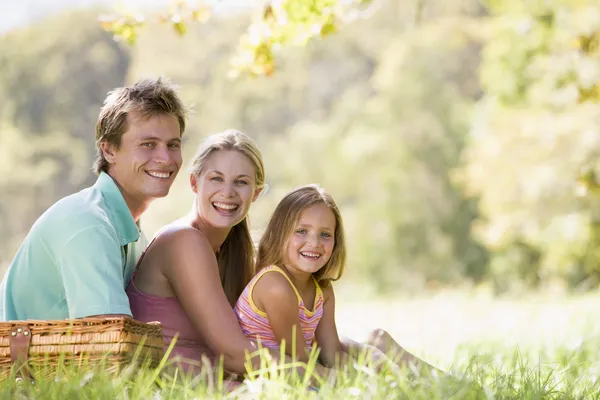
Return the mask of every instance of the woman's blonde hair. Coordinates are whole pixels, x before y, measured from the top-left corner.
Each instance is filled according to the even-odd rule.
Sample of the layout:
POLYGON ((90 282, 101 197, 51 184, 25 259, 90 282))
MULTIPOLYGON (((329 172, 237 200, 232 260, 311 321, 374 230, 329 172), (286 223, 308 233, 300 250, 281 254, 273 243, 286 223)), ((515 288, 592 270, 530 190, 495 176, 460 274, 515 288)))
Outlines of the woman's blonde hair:
MULTIPOLYGON (((247 215, 243 220, 232 228, 217 254, 217 258, 222 286, 232 307, 253 275, 254 271, 254 257, 255 251, 249 228, 247 215)), ((231 129, 210 136, 201 143, 193 160, 190 171, 195 177, 199 176, 207 160, 214 152, 224 150, 233 150, 238 151, 247 157, 255 167, 255 178, 256 190, 265 187, 265 171, 261 154, 256 145, 250 137, 236 130, 231 129)))
POLYGON ((331 281, 337 281, 342 275, 345 267, 346 255, 345 237, 341 215, 337 206, 332 197, 317 185, 307 185, 298 188, 287 194, 280 202, 273 213, 259 244, 256 266, 256 271, 271 265, 283 265, 285 249, 302 212, 311 206, 322 204, 326 206, 333 212, 336 223, 334 238, 335 242, 331 256, 327 263, 318 271, 312 274, 322 287, 327 287, 331 281))

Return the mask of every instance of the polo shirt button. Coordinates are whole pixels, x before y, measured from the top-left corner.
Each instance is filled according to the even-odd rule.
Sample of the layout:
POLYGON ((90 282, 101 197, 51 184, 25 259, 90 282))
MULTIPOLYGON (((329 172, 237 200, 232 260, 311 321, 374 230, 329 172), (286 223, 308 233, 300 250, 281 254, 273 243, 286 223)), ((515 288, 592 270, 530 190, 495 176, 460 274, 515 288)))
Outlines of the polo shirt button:
POLYGON ((127 242, 125 238, 122 238, 121 240, 122 244, 126 244, 127 242))

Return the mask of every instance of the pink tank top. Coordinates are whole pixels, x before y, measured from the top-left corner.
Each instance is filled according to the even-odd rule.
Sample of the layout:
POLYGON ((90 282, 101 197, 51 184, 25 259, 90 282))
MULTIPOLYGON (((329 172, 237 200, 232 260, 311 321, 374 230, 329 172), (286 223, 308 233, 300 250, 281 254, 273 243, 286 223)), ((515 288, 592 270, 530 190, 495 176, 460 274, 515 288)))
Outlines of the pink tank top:
MULTIPOLYGON (((126 290, 128 297, 133 318, 142 322, 158 321, 162 324, 165 346, 165 350, 169 347, 174 337, 178 334, 177 340, 169 355, 169 359, 175 359, 181 362, 181 366, 186 370, 201 368, 201 362, 203 354, 212 363, 216 359, 215 355, 208 347, 202 337, 197 331, 176 297, 163 297, 147 294, 140 291, 134 284, 135 272, 126 290)), ((138 260, 138 268, 141 263, 145 253, 138 260)), ((146 250, 151 246, 152 241, 146 250)))
POLYGON ((266 313, 257 308, 252 299, 252 293, 255 283, 266 273, 271 272, 275 272, 283 274, 291 285, 297 296, 298 300, 298 311, 303 337, 306 345, 310 350, 315 340, 315 332, 323 314, 323 295, 321 289, 315 279, 316 293, 312 311, 306 308, 304 303, 299 293, 286 273, 278 267, 274 265, 262 269, 256 274, 243 291, 235 306, 234 311, 238 319, 243 333, 252 340, 259 340, 264 347, 275 349, 279 349, 280 345, 275 336, 270 325, 266 313))

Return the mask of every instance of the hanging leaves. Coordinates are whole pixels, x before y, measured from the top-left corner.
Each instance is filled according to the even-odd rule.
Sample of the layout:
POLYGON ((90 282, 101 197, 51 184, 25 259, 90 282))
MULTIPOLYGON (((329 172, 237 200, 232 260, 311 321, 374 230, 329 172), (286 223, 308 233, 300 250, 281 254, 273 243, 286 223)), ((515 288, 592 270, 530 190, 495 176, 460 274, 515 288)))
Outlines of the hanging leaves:
MULTIPOLYGON (((271 76, 276 68, 276 53, 278 49, 287 46, 305 46, 309 41, 325 37, 334 33, 339 29, 339 25, 361 17, 361 13, 372 6, 372 0, 273 0, 257 11, 245 34, 241 37, 237 52, 231 61, 232 70, 230 76, 235 77, 243 73, 253 76, 271 76)), ((174 0, 166 12, 158 16, 158 21, 163 24, 170 24, 177 35, 185 35, 190 23, 204 23, 210 19, 212 6, 203 1, 174 0)), ((102 28, 112 33, 117 40, 123 40, 132 45, 135 44, 139 28, 144 27, 144 17, 129 11, 120 10, 111 16, 102 16, 100 22, 102 28)))

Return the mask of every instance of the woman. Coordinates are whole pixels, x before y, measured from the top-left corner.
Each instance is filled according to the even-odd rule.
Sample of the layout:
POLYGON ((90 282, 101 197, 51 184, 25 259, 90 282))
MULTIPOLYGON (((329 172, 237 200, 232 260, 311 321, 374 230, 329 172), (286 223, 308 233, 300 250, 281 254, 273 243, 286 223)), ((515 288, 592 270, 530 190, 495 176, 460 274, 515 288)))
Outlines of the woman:
POLYGON ((235 373, 245 373, 245 353, 257 350, 257 346, 243 335, 231 307, 252 275, 254 249, 248 226, 247 215, 250 206, 264 187, 265 177, 262 157, 254 144, 245 134, 231 130, 210 137, 202 143, 194 159, 190 176, 190 183, 195 195, 192 209, 187 216, 163 228, 147 249, 127 290, 133 317, 141 321, 158 321, 162 323, 166 346, 178 335, 172 354, 181 358, 185 367, 197 364, 204 355, 213 361, 216 355, 223 355, 224 368, 235 373))
MULTIPOLYGON (((261 154, 249 137, 235 130, 229 130, 209 137, 201 144, 193 161, 189 182, 195 194, 192 210, 187 216, 163 228, 148 247, 127 290, 134 319, 146 322, 157 321, 162 322, 166 347, 178 335, 171 357, 179 357, 186 368, 200 364, 203 355, 214 361, 216 355, 222 355, 225 370, 241 374, 245 372, 246 352, 253 353, 258 346, 243 335, 232 307, 253 275, 254 248, 248 226, 247 215, 251 204, 256 200, 265 184, 265 173, 261 154)), ((393 340, 385 340, 386 350, 401 349, 393 340)), ((319 373, 327 372, 319 368, 319 373)))

